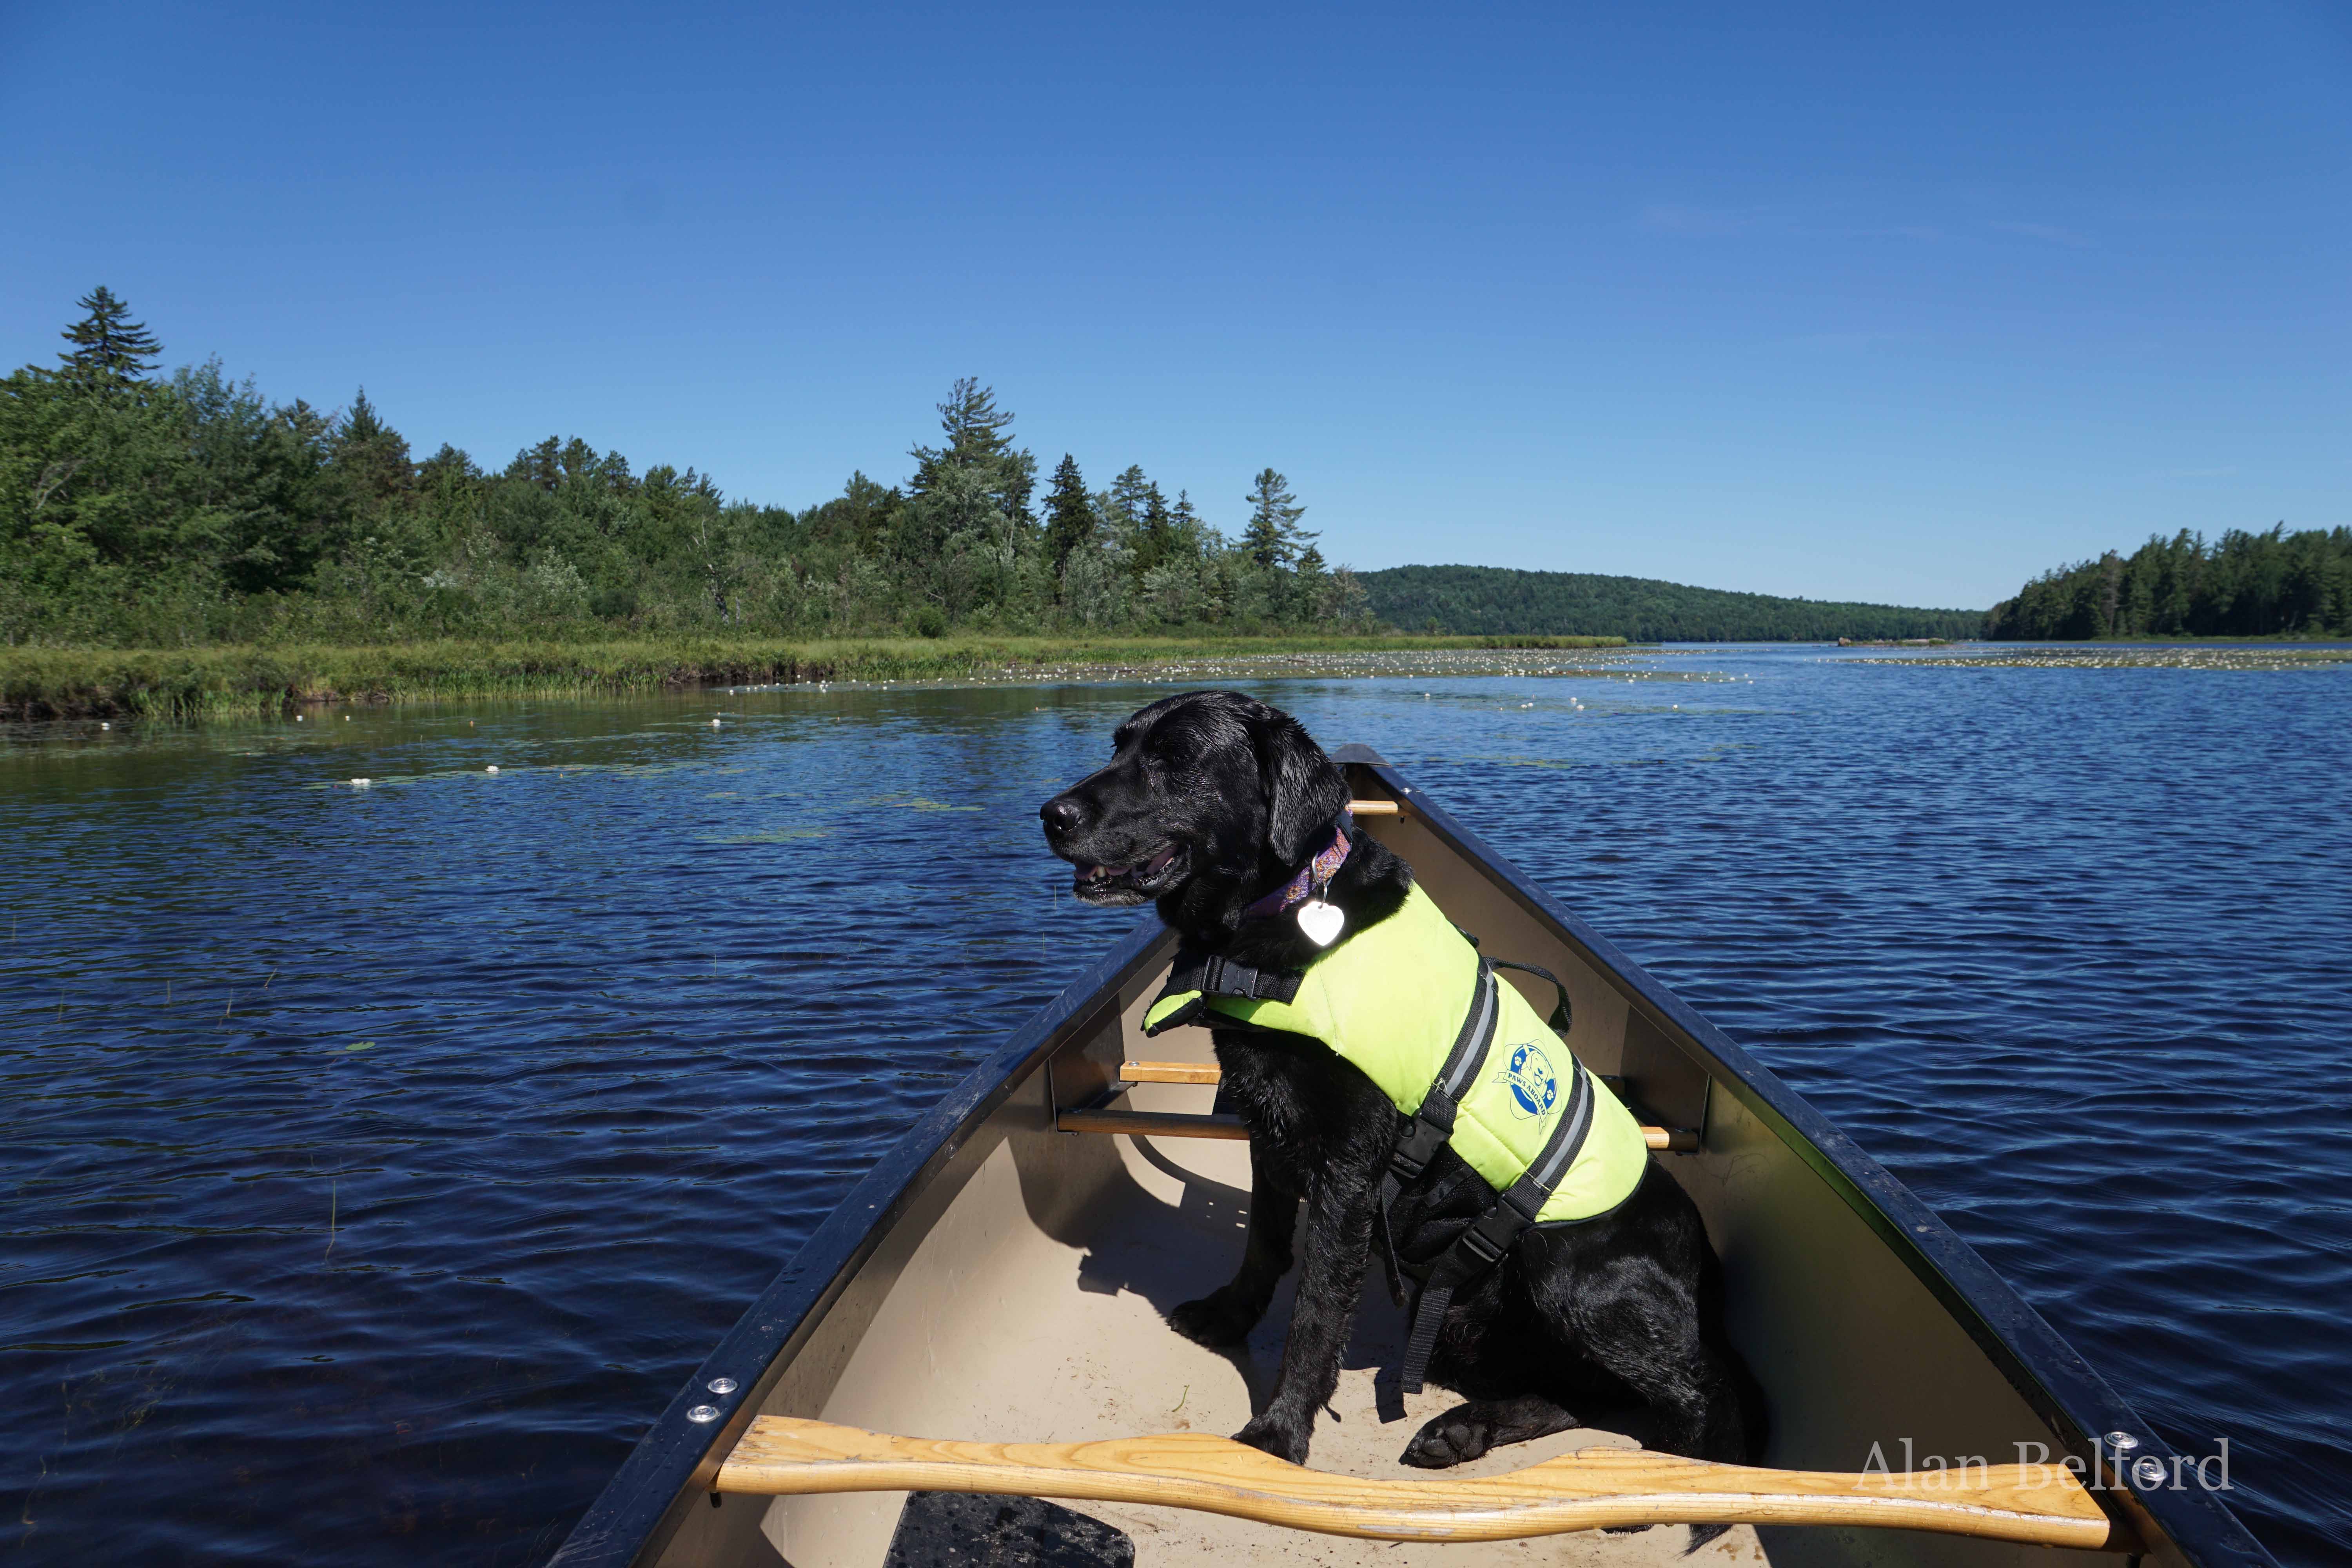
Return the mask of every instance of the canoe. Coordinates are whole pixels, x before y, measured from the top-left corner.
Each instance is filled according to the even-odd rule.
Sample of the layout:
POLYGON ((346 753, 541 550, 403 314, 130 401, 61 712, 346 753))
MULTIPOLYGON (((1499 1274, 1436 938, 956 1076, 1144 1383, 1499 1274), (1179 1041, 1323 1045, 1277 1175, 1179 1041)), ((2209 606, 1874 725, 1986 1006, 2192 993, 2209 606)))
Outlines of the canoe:
POLYGON ((914 1563, 1328 1563, 1679 1562, 1695 1521, 1733 1526, 1692 1560, 1782 1564, 2271 1563, 2214 1490, 1930 1210, 1777 1078, 1365 747, 1339 751, 1362 826, 1404 858, 1435 901, 1492 954, 1549 967, 1571 994, 1573 1052, 1636 1110, 1659 1161, 1696 1199, 1725 1268, 1727 1329, 1767 1393, 1771 1436, 1759 1467, 1709 1466, 1641 1450, 1639 1410, 1578 1412, 1591 1426, 1433 1473, 1396 1462, 1418 1424, 1454 1402, 1443 1389, 1398 1393, 1403 1321, 1371 1276, 1341 1382, 1303 1468, 1229 1442, 1271 1388, 1289 1287, 1245 1348, 1215 1352, 1166 1329, 1166 1310, 1225 1280, 1239 1258, 1250 1190, 1246 1134, 1216 1107, 1216 1067, 1204 1029, 1143 1038, 1139 1019, 1168 969, 1175 941, 1153 916, 1008 1039, 907 1134, 821 1226, 663 1411, 553 1559, 564 1568, 910 1568, 914 1563))

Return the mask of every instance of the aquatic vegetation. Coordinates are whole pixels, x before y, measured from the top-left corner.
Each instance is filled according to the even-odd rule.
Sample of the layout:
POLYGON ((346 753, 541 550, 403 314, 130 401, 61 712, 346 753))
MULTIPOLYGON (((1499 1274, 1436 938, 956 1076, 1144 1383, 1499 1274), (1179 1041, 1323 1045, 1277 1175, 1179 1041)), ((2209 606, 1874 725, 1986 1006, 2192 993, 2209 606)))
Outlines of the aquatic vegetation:
MULTIPOLYGON (((596 643, 442 641, 384 647, 230 647, 170 650, 0 647, 0 718, 37 719, 126 715, 157 720, 261 716, 331 703, 403 703, 466 697, 548 698, 718 686, 741 688, 834 682, 975 681, 986 683, 1071 679, 1204 679, 1210 671, 1250 668, 1266 673, 1501 673, 1503 665, 1458 667, 1434 656, 1469 642, 1485 644, 1500 658, 1507 640, 1352 637, 1096 638, 938 638, 795 640, 751 638, 596 643)), ((1514 655, 1619 646, 1617 638, 1550 639, 1553 647, 1514 655)))
POLYGON ((2197 671, 2266 671, 2340 668, 2352 661, 2352 648, 2315 648, 2251 643, 2225 645, 2124 646, 2094 644, 2062 647, 2031 647, 1952 656, 1843 660, 1853 662, 1960 669, 2000 668, 2007 668, 2128 669, 2164 668, 2197 671))

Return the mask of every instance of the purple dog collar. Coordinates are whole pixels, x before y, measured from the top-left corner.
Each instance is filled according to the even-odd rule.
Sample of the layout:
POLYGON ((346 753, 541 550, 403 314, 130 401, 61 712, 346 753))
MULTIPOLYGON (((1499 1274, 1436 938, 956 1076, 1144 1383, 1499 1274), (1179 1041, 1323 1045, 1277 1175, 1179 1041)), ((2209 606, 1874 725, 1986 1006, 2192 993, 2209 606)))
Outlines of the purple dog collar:
POLYGON ((1352 814, 1344 810, 1339 815, 1333 841, 1282 887, 1255 901, 1242 912, 1244 919, 1273 918, 1303 902, 1327 887, 1349 853, 1352 814))

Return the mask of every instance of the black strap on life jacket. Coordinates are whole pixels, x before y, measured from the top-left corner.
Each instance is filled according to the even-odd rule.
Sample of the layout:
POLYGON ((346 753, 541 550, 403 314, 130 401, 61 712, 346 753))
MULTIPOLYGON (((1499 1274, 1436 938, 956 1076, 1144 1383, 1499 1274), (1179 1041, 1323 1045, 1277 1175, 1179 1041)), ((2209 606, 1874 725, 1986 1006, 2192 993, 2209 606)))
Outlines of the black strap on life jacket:
POLYGON ((1259 970, 1216 954, 1180 953, 1171 970, 1169 990, 1180 993, 1197 989, 1203 996, 1225 996, 1287 1003, 1294 999, 1304 978, 1304 971, 1259 970))
MULTIPOLYGON (((1169 980, 1160 996, 1197 992, 1191 1002, 1146 1029, 1147 1037, 1195 1022, 1206 1008, 1210 997, 1222 996, 1288 1003, 1295 998, 1305 975, 1303 971, 1262 970, 1217 955, 1180 949, 1171 967, 1169 980)), ((1241 1018, 1219 1016, 1215 1027, 1244 1028, 1255 1026, 1241 1018)))
MULTIPOLYGON (((1474 996, 1453 1047, 1403 1134, 1399 1138, 1381 1183, 1379 1202, 1384 1230, 1389 1212, 1405 1184, 1418 1178, 1450 1139, 1461 1099, 1470 1090, 1494 1036, 1499 1016, 1499 999, 1490 964, 1482 958, 1478 964, 1474 996)), ((1388 1247, 1392 1293, 1401 1299, 1401 1287, 1397 1282, 1393 1243, 1388 1247)))
MULTIPOLYGON (((1595 1089, 1581 1063, 1570 1053, 1570 1101, 1534 1161, 1515 1183, 1427 1268, 1413 1314, 1401 1380, 1405 1394, 1420 1393, 1444 1318, 1457 1290, 1502 1258, 1538 1216, 1561 1177, 1571 1167, 1591 1130, 1595 1089)), ((1570 1018, 1567 993, 1557 977, 1538 967, 1481 957, 1473 1005, 1444 1065, 1398 1143, 1381 1182, 1378 1211, 1391 1295, 1401 1305, 1404 1295, 1390 1214, 1404 1186, 1420 1175, 1449 1140, 1461 1100, 1475 1081, 1494 1038, 1500 1010, 1494 967, 1510 968, 1541 975, 1554 984, 1558 1001, 1549 1026, 1564 1037, 1570 1018)))
POLYGON ((1412 1120, 1396 1144, 1381 1181, 1376 1201, 1388 1286, 1392 1301, 1401 1306, 1404 1299, 1400 1262, 1389 1215, 1405 1185, 1418 1178, 1450 1138, 1460 1101, 1475 1081, 1499 1021, 1500 1002, 1489 961, 1479 959, 1472 1001, 1453 1047, 1412 1120))
POLYGON ((1459 1289, 1500 1260, 1536 1221, 1558 1182, 1572 1165, 1590 1131, 1593 1115, 1595 1089, 1590 1075, 1571 1055, 1573 1082, 1570 1103, 1535 1162, 1430 1268, 1415 1306, 1401 1376, 1402 1392, 1413 1394, 1422 1391, 1429 1361, 1452 1299, 1459 1289))

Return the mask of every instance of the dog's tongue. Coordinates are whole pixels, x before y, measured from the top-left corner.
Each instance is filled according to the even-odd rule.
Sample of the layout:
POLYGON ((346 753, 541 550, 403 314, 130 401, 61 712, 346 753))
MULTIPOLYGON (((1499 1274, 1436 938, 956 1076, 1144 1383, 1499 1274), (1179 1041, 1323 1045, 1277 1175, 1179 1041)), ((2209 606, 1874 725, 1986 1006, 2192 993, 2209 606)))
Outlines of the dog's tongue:
POLYGON ((1175 846, 1171 844, 1152 857, 1142 868, 1146 875, 1157 872, 1163 868, 1171 861, 1176 851, 1175 846))

